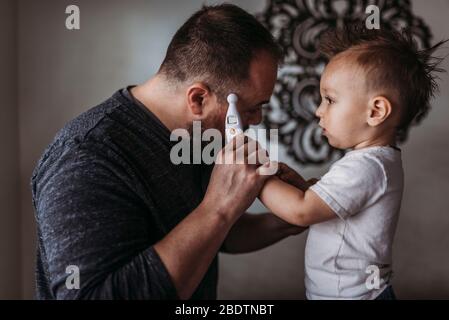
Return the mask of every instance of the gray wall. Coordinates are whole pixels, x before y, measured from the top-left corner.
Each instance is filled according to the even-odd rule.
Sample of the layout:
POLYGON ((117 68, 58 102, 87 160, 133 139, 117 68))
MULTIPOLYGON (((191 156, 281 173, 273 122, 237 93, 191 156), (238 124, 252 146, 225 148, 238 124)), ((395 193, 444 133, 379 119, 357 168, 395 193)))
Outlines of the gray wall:
POLYGON ((16 0, 0 0, 0 41, 1 45, 0 56, 0 94, 1 98, 0 115, 0 143, 1 147, 0 160, 0 284, 0 298, 20 298, 20 248, 19 225, 20 221, 19 200, 19 166, 17 101, 17 74, 16 65, 17 47, 16 43, 17 15, 16 0))
MULTIPOLYGON (((22 296, 32 299, 34 290, 34 266, 35 228, 29 188, 29 178, 39 156, 57 131, 65 122, 111 95, 115 90, 128 84, 142 82, 156 71, 163 57, 170 38, 182 22, 204 2, 199 0, 183 1, 160 1, 76 0, 81 9, 81 31, 69 31, 65 29, 65 7, 74 1, 50 0, 31 1, 20 0, 19 5, 19 126, 20 130, 21 234, 22 296)), ((449 217, 448 213, 449 201, 445 193, 449 188, 449 152, 448 148, 449 126, 449 79, 446 73, 441 78, 441 94, 434 102, 434 109, 423 125, 412 132, 411 139, 403 148, 407 182, 395 247, 396 291, 401 298, 449 298, 449 258, 447 248, 449 244, 449 217)), ((303 298, 303 253, 305 234, 286 240, 270 248, 251 254, 236 256, 221 255, 219 294, 220 298, 303 298)), ((425 1, 413 1, 415 12, 429 23, 437 39, 449 37, 449 22, 446 15, 449 10, 448 0, 433 0, 431 6, 425 1)), ((260 0, 231 1, 254 13, 263 9, 265 2, 260 0)), ((320 176, 328 167, 296 167, 305 177, 320 176)), ((17 262, 16 251, 7 254, 17 262)), ((282 155, 281 160, 293 164, 286 156, 282 155)), ((253 209, 258 212, 262 208, 256 204, 253 209)), ((449 58, 443 66, 449 70, 449 58)), ((1 272, 0 281, 6 281, 5 276, 1 272)))

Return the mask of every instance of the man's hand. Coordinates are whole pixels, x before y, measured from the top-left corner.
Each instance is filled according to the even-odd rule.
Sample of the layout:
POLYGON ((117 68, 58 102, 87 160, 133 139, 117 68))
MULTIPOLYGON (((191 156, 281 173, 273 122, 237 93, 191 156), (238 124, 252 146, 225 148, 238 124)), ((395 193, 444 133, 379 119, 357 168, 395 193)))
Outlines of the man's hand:
POLYGON ((285 182, 290 184, 303 191, 306 191, 307 189, 318 181, 318 179, 313 178, 306 181, 301 175, 284 163, 279 163, 279 167, 278 171, 276 175, 282 180, 285 182))
POLYGON ((228 221, 235 222, 253 202, 258 195, 266 180, 270 176, 260 174, 265 167, 260 167, 260 162, 250 161, 250 159, 255 159, 260 146, 256 149, 250 147, 250 143, 255 143, 252 139, 243 135, 239 135, 224 147, 217 156, 216 163, 212 172, 207 191, 203 201, 207 205, 211 205, 224 215, 228 221), (243 156, 243 160, 238 158, 243 156), (247 164, 252 162, 257 164, 247 164))

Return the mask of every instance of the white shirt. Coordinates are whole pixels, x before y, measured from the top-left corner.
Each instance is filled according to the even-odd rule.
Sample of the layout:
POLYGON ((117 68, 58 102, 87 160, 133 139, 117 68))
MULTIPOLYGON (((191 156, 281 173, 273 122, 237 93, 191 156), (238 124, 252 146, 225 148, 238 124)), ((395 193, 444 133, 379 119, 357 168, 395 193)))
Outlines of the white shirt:
POLYGON ((308 299, 374 299, 388 286, 392 271, 392 245, 399 213, 403 190, 403 171, 400 151, 390 147, 371 147, 348 152, 344 157, 332 165, 329 171, 311 188, 336 214, 337 218, 310 226, 305 252, 305 278, 306 294, 308 299), (379 269, 378 289, 372 288, 376 283, 371 268, 379 269), (369 278, 369 285, 365 284, 369 278))

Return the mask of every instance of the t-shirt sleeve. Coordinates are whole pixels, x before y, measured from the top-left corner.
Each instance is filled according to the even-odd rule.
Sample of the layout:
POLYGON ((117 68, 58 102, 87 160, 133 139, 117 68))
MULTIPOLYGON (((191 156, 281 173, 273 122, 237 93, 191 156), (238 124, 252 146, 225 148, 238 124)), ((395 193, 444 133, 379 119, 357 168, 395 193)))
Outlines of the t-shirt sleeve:
POLYGON ((376 201, 386 192, 387 180, 384 168, 381 162, 377 159, 368 155, 353 155, 342 159, 334 164, 329 171, 317 183, 309 188, 318 195, 342 220, 356 214, 376 201))
POLYGON ((116 160, 116 156, 102 151, 97 146, 84 143, 61 153, 40 175, 33 183, 33 192, 35 196, 36 216, 39 229, 41 255, 45 256, 47 276, 53 296, 58 299, 177 299, 177 293, 166 268, 152 245, 159 235, 151 234, 151 222, 149 209, 133 189, 137 187, 136 179, 132 179, 127 171, 116 160), (79 271, 79 289, 67 286, 66 282, 73 273, 66 270, 71 266, 76 266, 79 271))

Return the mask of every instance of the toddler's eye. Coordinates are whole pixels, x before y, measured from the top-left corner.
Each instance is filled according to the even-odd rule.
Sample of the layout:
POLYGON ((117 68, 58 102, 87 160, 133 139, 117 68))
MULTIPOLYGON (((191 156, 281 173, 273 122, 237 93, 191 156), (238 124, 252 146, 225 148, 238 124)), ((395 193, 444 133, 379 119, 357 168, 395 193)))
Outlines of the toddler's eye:
POLYGON ((333 104, 334 102, 331 98, 327 97, 325 97, 325 101, 329 104, 333 104))

